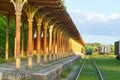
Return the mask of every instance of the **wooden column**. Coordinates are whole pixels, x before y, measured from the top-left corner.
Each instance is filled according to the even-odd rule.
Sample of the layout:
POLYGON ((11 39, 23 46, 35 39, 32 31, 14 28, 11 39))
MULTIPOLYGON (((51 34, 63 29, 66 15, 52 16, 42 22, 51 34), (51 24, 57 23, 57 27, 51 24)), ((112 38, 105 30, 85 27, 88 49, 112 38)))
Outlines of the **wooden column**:
POLYGON ((21 30, 22 34, 22 43, 21 52, 21 56, 24 57, 24 22, 22 26, 22 32, 21 30))
POLYGON ((44 61, 46 64, 47 60, 47 27, 45 25, 44 30, 44 35, 43 33, 44 41, 44 61))
POLYGON ((63 27, 59 29, 57 33, 58 33, 57 36, 58 36, 58 40, 59 40, 57 44, 58 46, 58 52, 59 58, 62 58, 62 53, 63 55, 62 50, 62 35, 65 29, 64 27, 63 27))
POLYGON ((64 58, 63 46, 64 42, 63 44, 63 34, 62 32, 61 41, 61 48, 62 58, 64 58))
POLYGON ((53 44, 52 49, 53 47, 53 54, 54 52, 53 56, 53 60, 57 59, 56 58, 55 48, 56 42, 56 29, 54 29, 53 34, 53 44))
POLYGON ((63 33, 63 37, 62 41, 63 39, 62 44, 63 42, 62 47, 62 51, 64 58, 65 56, 65 35, 63 33))
POLYGON ((52 61, 52 56, 51 52, 52 42, 52 30, 50 28, 49 33, 49 60, 52 61))
POLYGON ((65 46, 64 50, 65 48, 65 57, 67 57, 67 37, 65 33, 65 38, 66 36, 65 40, 64 44, 65 43, 64 47, 65 46))
POLYGON ((40 64, 41 56, 41 26, 43 19, 48 13, 41 13, 40 15, 38 11, 36 16, 37 26, 37 64, 40 64))
POLYGON ((21 23, 20 19, 21 21, 21 16, 20 15, 16 13, 16 40, 15 38, 16 42, 16 46, 15 44, 16 48, 16 68, 20 68, 20 21, 21 23))
POLYGON ((67 29, 68 28, 64 28, 61 33, 60 36, 61 40, 60 44, 61 42, 61 57, 64 58, 65 54, 65 46, 66 46, 65 42, 66 36, 65 38, 65 33, 67 29))
POLYGON ((44 24, 44 30, 43 34, 44 40, 44 51, 43 49, 44 55, 44 63, 48 62, 47 61, 47 54, 48 56, 47 49, 47 29, 49 24, 52 19, 53 18, 45 18, 45 20, 43 24, 44 24))
POLYGON ((39 8, 28 6, 25 8, 24 9, 25 13, 26 12, 28 19, 28 45, 27 43, 28 51, 27 55, 28 57, 28 68, 31 68, 32 67, 32 63, 33 49, 33 21, 34 15, 39 8))
POLYGON ((63 31, 61 31, 60 34, 60 58, 62 58, 62 53, 63 55, 62 50, 62 37, 63 31))
POLYGON ((37 64, 40 64, 40 61, 41 57, 40 59, 41 47, 41 23, 38 23, 37 26, 37 64))
POLYGON ((7 14, 6 19, 6 49, 5 60, 8 61, 9 56, 8 52, 9 54, 9 16, 7 14))
POLYGON ((70 56, 69 49, 69 37, 68 35, 67 42, 67 50, 68 56, 70 56))
POLYGON ((50 26, 49 33, 49 60, 52 61, 53 59, 52 55, 53 57, 52 53, 53 55, 52 51, 53 53, 52 49, 52 45, 53 39, 52 40, 53 36, 53 33, 52 35, 53 29, 53 28, 55 24, 53 24, 50 26))
POLYGON ((67 34, 66 45, 66 49, 67 57, 69 57, 69 52, 68 54, 69 46, 69 39, 67 34))
POLYGON ((61 36, 62 30, 59 34, 59 56, 60 60, 62 57, 61 46, 61 36))
POLYGON ((28 54, 27 52, 28 58, 28 67, 31 68, 32 66, 32 59, 33 53, 32 55, 33 48, 32 45, 33 45, 32 41, 33 43, 32 35, 33 37, 32 31, 33 33, 33 29, 32 24, 33 20, 29 20, 28 18, 28 54))
POLYGON ((41 25, 42 19, 39 15, 36 19, 37 23, 37 64, 40 64, 41 59, 40 55, 41 57, 40 53, 41 55, 41 25))
POLYGON ((59 32, 57 32, 57 59, 59 59, 59 53, 60 55, 59 50, 59 32))
POLYGON ((61 55, 60 48, 60 35, 62 28, 60 28, 57 32, 57 58, 60 59, 61 58, 60 55, 61 55))
POLYGON ((69 40, 69 51, 70 55, 72 55, 72 51, 71 46, 72 45, 71 42, 71 37, 69 40))
POLYGON ((16 49, 15 50, 16 54, 15 52, 16 57, 15 55, 16 61, 16 69, 19 70, 21 64, 20 55, 20 26, 21 20, 21 16, 22 12, 21 14, 23 6, 27 1, 28 0, 18 0, 20 1, 16 0, 15 1, 13 0, 10 1, 13 3, 15 9, 16 21, 16 35, 15 39, 16 43, 15 45, 16 49))

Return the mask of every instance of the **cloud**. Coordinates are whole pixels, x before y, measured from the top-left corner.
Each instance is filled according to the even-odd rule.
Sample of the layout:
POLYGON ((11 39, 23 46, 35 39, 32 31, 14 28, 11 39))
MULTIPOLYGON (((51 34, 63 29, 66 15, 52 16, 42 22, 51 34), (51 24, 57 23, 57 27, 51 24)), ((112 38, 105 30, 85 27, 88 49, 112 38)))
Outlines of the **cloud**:
POLYGON ((116 20, 120 19, 120 14, 118 13, 111 13, 107 15, 103 14, 104 13, 99 13, 92 11, 87 11, 85 12, 77 10, 75 10, 69 13, 71 14, 73 19, 79 23, 82 24, 87 24, 85 23, 90 24, 105 24, 110 23, 116 20))
POLYGON ((120 14, 116 13, 111 13, 110 15, 110 19, 113 20, 120 19, 120 14))
POLYGON ((87 43, 99 42, 99 43, 108 45, 113 44, 115 43, 113 42, 115 42, 120 39, 119 38, 119 37, 108 36, 98 35, 94 35, 82 34, 83 40, 87 43))
POLYGON ((69 12, 71 16, 71 17, 75 24, 78 30, 81 34, 85 34, 98 35, 114 36, 119 36, 120 38, 120 30, 119 32, 120 28, 119 26, 120 24, 120 13, 118 13, 112 12, 108 14, 100 13, 92 11, 85 11, 75 10, 71 12, 69 12))

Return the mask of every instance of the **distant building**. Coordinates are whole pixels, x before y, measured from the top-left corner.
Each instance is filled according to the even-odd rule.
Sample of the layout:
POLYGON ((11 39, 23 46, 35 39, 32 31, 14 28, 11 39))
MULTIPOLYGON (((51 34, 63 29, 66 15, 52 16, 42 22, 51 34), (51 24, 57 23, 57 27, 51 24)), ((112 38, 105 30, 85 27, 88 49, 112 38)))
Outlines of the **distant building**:
POLYGON ((118 42, 115 42, 115 55, 116 55, 120 54, 120 41, 116 41, 118 42))
POLYGON ((100 52, 102 54, 109 54, 111 51, 110 45, 101 45, 100 52))

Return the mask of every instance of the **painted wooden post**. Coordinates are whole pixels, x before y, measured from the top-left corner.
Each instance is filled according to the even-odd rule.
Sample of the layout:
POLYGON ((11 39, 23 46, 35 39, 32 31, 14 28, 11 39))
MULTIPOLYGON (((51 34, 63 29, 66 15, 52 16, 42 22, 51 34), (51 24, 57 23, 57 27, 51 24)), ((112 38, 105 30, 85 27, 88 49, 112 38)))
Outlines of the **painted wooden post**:
POLYGON ((63 58, 63 53, 62 48, 63 46, 62 37, 64 30, 60 32, 60 51, 61 55, 60 53, 60 58, 63 58))
POLYGON ((16 69, 19 70, 20 68, 21 63, 20 56, 20 29, 21 17, 23 5, 28 1, 26 0, 14 0, 16 1, 12 0, 9 2, 12 2, 14 6, 15 10, 16 20, 16 40, 15 38, 16 42, 15 47, 16 47, 15 52, 16 52, 15 54, 16 56, 15 55, 16 59, 16 69))
POLYGON ((40 20, 39 16, 36 20, 37 22, 37 64, 40 64, 41 58, 40 59, 41 49, 41 27, 42 17, 40 20))
POLYGON ((44 61, 46 64, 47 60, 47 27, 44 27, 44 35, 43 33, 44 37, 44 61))
POLYGON ((57 59, 56 58, 55 46, 56 44, 56 29, 57 31, 56 27, 53 32, 53 44, 52 49, 53 47, 53 54, 54 52, 53 56, 53 60, 57 59))
POLYGON ((57 33, 57 59, 59 59, 60 58, 59 53, 60 55, 59 50, 59 30, 57 33))
POLYGON ((47 35, 47 29, 49 24, 52 19, 53 18, 45 18, 45 20, 43 24, 44 24, 44 30, 43 34, 44 40, 44 51, 43 49, 44 55, 44 63, 48 62, 47 61, 47 54, 48 56, 47 49, 47 39, 48 35, 47 37, 48 33, 47 35))
POLYGON ((22 26, 22 32, 21 30, 22 34, 22 41, 21 52, 21 56, 24 57, 24 22, 22 26))
POLYGON ((9 15, 7 15, 6 18, 6 49, 5 60, 8 61, 9 55, 9 15))
POLYGON ((60 28, 57 32, 57 58, 60 59, 61 58, 60 54, 61 56, 60 47, 60 35, 62 28, 60 28))
POLYGON ((52 31, 53 30, 49 29, 49 60, 52 61, 52 56, 51 52, 52 42, 52 31))
POLYGON ((65 34, 63 34, 63 41, 62 44, 63 42, 62 48, 62 52, 65 59, 65 34))
POLYGON ((40 13, 42 14, 37 13, 36 19, 37 23, 37 64, 40 64, 41 56, 41 28, 42 26, 41 25, 44 17, 48 14, 50 13, 45 12, 47 13, 40 13))
POLYGON ((52 51, 53 53, 52 49, 52 45, 53 39, 52 38, 53 36, 52 31, 53 33, 53 28, 55 25, 55 23, 54 23, 50 26, 49 33, 49 60, 52 61, 53 59, 52 55, 53 57, 53 54, 52 51))
POLYGON ((53 32, 53 44, 52 49, 53 47, 53 54, 54 52, 53 56, 53 60, 56 60, 58 57, 58 53, 57 48, 58 50, 57 41, 57 33, 61 25, 56 25, 58 26, 54 27, 53 32))
POLYGON ((41 23, 38 23, 37 26, 37 64, 40 64, 40 61, 41 57, 40 59, 41 47, 41 23))
POLYGON ((28 19, 28 54, 27 52, 28 58, 28 68, 31 68, 32 67, 32 63, 33 49, 33 38, 32 40, 33 36, 33 19, 35 14, 40 7, 36 8, 37 7, 26 6, 26 8, 24 8, 25 13, 26 12, 28 19))

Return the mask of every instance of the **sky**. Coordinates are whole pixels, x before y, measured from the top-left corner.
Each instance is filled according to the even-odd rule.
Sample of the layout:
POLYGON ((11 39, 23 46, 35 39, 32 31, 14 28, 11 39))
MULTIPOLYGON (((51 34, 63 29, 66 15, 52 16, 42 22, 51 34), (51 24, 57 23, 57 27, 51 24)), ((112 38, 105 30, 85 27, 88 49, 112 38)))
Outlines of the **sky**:
POLYGON ((102 44, 114 44, 114 42, 119 40, 120 38, 120 0, 65 0, 65 5, 67 8, 67 10, 72 19, 76 26, 84 41, 85 42, 87 43, 92 42, 100 42, 102 44))

